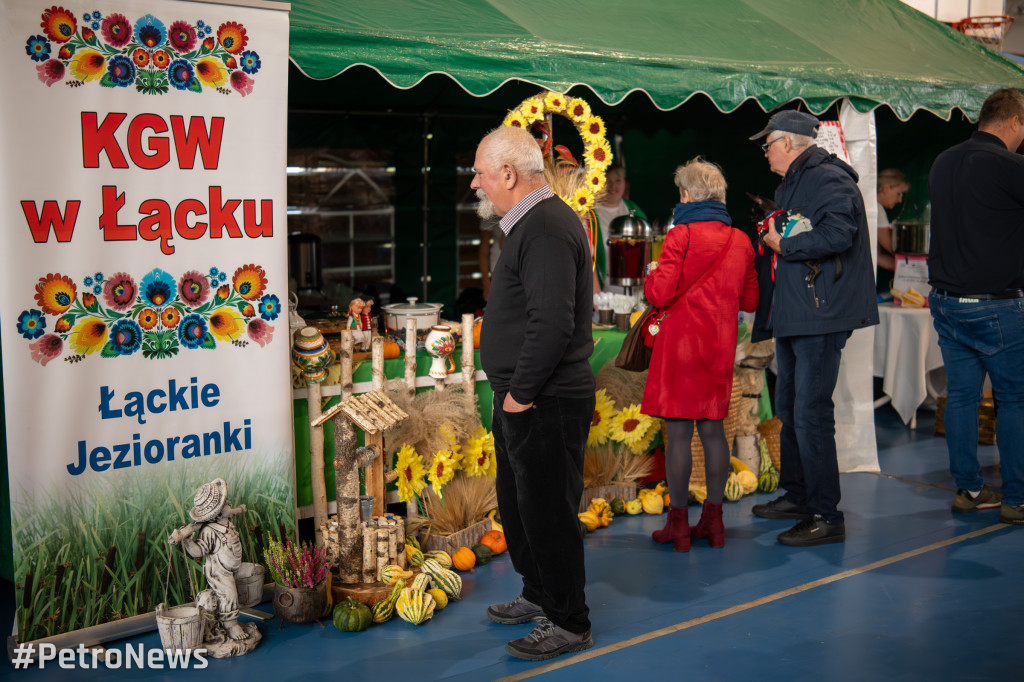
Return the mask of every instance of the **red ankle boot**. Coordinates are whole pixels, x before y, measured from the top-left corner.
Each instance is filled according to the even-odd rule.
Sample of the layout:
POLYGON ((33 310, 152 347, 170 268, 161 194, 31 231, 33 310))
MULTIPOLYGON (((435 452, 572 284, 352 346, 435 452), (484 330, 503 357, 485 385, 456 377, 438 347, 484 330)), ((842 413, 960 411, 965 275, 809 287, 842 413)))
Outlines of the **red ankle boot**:
POLYGON ((691 538, 707 538, 711 547, 722 547, 725 543, 724 524, 722 518, 722 504, 714 504, 704 501, 700 520, 691 530, 691 538))
POLYGON ((682 507, 670 506, 667 521, 664 528, 651 534, 654 541, 664 544, 672 541, 675 551, 690 551, 690 530, 688 522, 688 508, 682 507))

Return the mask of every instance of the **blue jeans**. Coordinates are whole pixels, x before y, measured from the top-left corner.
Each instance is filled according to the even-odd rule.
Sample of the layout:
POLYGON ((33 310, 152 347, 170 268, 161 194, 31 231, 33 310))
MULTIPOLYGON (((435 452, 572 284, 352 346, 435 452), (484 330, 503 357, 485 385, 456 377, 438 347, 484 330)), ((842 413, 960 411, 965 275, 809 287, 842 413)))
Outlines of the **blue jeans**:
POLYGON ((778 378, 776 386, 776 407, 782 426, 780 437, 780 486, 786 490, 785 498, 797 505, 805 506, 811 514, 820 514, 827 523, 835 524, 844 523, 843 514, 837 508, 841 496, 836 448, 833 393, 837 382, 842 349, 852 332, 845 331, 821 335, 784 337, 776 339, 776 356, 778 367, 778 378))
POLYGON ((947 395, 944 418, 951 473, 959 489, 980 490, 984 483, 977 455, 979 406, 985 374, 989 375, 997 408, 996 437, 1001 463, 1003 503, 1012 506, 1024 504, 1024 299, 1016 299, 970 302, 932 292, 929 297, 929 303, 947 374, 947 395))

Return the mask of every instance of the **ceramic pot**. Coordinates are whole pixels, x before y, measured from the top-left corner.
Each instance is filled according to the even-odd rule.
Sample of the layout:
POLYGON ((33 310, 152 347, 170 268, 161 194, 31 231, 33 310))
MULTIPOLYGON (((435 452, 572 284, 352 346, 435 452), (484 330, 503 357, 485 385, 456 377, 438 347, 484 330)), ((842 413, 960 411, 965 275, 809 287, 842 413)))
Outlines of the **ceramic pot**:
POLYGON ((405 333, 407 319, 414 319, 418 329, 422 330, 439 323, 442 304, 432 303, 417 303, 418 299, 414 297, 409 297, 406 303, 394 303, 383 306, 386 327, 389 331, 405 333))
POLYGON ((284 620, 297 623, 307 623, 318 619, 324 611, 326 604, 326 580, 314 588, 298 587, 286 587, 276 583, 274 589, 273 607, 275 614, 284 620))
POLYGON ((315 327, 304 327, 295 334, 295 339, 292 349, 292 361, 301 371, 302 379, 308 383, 320 383, 326 378, 327 370, 334 362, 335 356, 323 335, 315 327))
POLYGON ((432 378, 442 379, 455 370, 454 362, 451 357, 455 347, 455 340, 450 327, 443 325, 434 325, 430 330, 425 340, 425 349, 433 358, 429 374, 432 378))

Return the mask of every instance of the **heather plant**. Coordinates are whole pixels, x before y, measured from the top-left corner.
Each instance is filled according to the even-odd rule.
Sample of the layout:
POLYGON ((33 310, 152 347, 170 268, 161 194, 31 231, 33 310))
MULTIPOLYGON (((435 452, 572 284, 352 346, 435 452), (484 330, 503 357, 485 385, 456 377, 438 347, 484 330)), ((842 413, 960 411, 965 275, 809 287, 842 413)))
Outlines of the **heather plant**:
POLYGON ((263 553, 272 578, 277 583, 286 587, 315 587, 326 580, 328 573, 328 567, 325 547, 321 545, 311 545, 307 543, 294 544, 289 537, 283 543, 268 534, 268 543, 263 553))

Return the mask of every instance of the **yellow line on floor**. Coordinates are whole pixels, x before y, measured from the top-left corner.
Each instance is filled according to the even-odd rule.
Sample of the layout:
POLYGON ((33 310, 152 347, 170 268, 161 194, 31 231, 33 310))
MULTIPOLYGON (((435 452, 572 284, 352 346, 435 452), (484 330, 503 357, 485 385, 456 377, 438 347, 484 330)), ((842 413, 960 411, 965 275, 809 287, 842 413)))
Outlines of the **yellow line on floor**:
POLYGON ((626 648, 710 622, 847 578, 867 572, 938 549, 1002 529, 1010 528, 1009 525, 999 523, 969 533, 944 540, 829 576, 693 619, 643 634, 606 646, 592 649, 572 657, 555 661, 509 676, 499 678, 493 682, 516 682, 622 650, 626 648))

